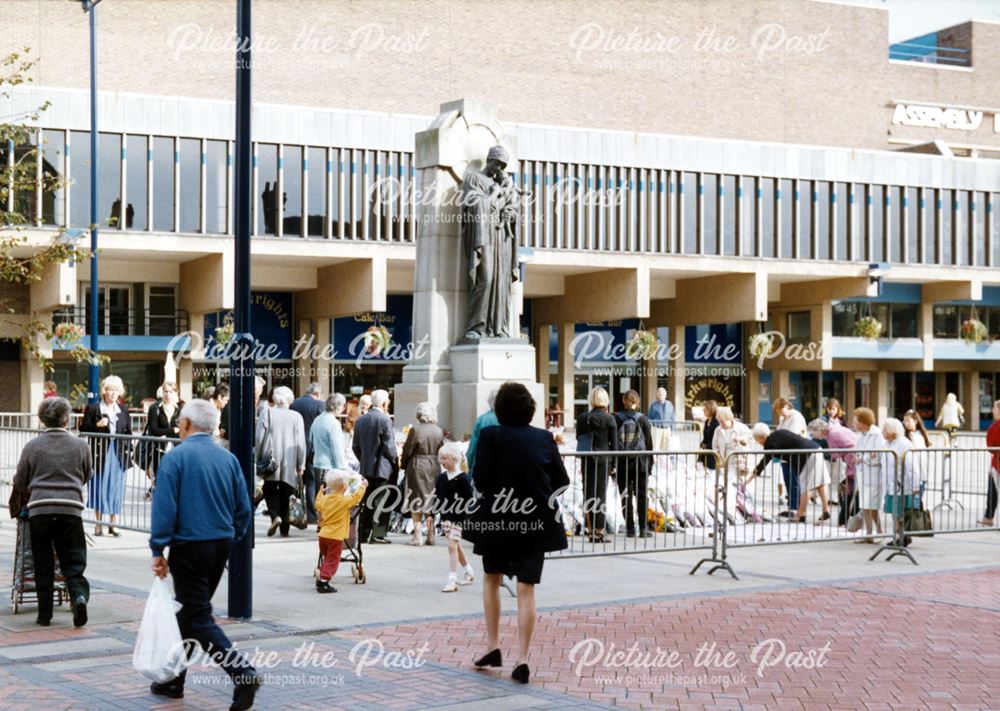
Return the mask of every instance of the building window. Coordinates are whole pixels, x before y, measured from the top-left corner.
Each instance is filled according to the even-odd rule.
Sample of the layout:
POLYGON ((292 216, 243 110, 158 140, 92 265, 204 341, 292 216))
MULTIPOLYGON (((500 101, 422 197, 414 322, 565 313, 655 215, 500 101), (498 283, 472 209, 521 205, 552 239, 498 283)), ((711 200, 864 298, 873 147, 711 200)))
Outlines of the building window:
POLYGON ((147 317, 148 321, 148 336, 173 336, 179 332, 179 326, 177 318, 176 295, 176 287, 172 285, 159 286, 151 284, 148 288, 147 317))
POLYGON ((902 209, 906 216, 906 257, 905 262, 912 264, 918 264, 921 260, 919 241, 921 212, 919 206, 918 188, 905 188, 904 202, 902 209))
POLYGON ((888 213, 889 245, 889 252, 886 260, 893 263, 901 263, 903 253, 901 223, 903 214, 901 191, 900 186, 891 186, 886 189, 885 208, 888 213))
POLYGON ((206 232, 211 233, 228 233, 227 211, 228 181, 228 145, 226 141, 206 140, 205 198, 206 232))
POLYGON ((798 212, 798 223, 796 229, 797 249, 796 258, 811 259, 816 257, 812 248, 812 222, 813 212, 816 208, 812 187, 812 181, 806 180, 795 181, 794 188, 795 206, 798 212))
POLYGON ((860 318, 870 315, 878 320, 883 326, 882 338, 916 338, 919 312, 919 304, 895 303, 879 303, 850 301, 837 303, 832 306, 832 335, 836 337, 854 337, 854 325, 860 318))
POLYGON ((809 311, 803 311, 801 312, 791 312, 787 314, 787 335, 789 341, 808 341, 811 336, 811 315, 809 311))
POLYGON ((775 180, 771 178, 758 178, 758 188, 760 200, 761 218, 761 229, 762 257, 776 257, 775 246, 775 180))
POLYGON ((713 174, 703 174, 702 179, 703 219, 703 253, 707 255, 718 255, 718 240, 719 234, 718 213, 719 197, 718 176, 713 174))
POLYGON ((876 262, 886 261, 887 256, 884 251, 884 235, 883 224, 885 207, 884 203, 885 193, 883 186, 879 185, 869 185, 868 190, 868 205, 870 212, 870 231, 867 237, 868 241, 868 247, 871 261, 876 262))
POLYGON ((201 141, 197 139, 184 138, 179 140, 178 152, 179 156, 179 201, 179 232, 196 233, 201 231, 201 141))
POLYGON ((833 259, 846 262, 849 258, 849 245, 848 241, 849 227, 848 223, 849 217, 848 186, 844 183, 835 183, 831 195, 834 209, 836 229, 833 238, 834 248, 833 259))
POLYGON ((325 148, 308 148, 306 165, 308 173, 308 215, 306 221, 306 235, 314 237, 324 237, 323 225, 327 213, 326 182, 328 168, 325 148))
POLYGON ((281 183, 283 207, 283 234, 294 236, 302 236, 302 185, 303 151, 302 146, 283 146, 283 154, 281 159, 282 173, 281 183))
POLYGON ((153 217, 152 222, 154 231, 174 231, 174 139, 166 137, 153 137, 153 217))
POLYGON ((125 229, 147 230, 148 225, 147 205, 148 201, 148 159, 149 155, 148 140, 146 136, 129 135, 126 139, 126 183, 125 190, 126 194, 125 223, 125 229))
POLYGON ((697 174, 685 172, 682 176, 682 181, 680 187, 681 193, 680 198, 683 205, 683 254, 696 254, 698 242, 697 235, 697 227, 698 185, 697 174))
POLYGON ((960 334, 959 311, 959 307, 955 305, 935 305, 933 309, 933 330, 935 338, 957 338, 960 334))
MULTIPOLYGON (((37 149, 38 133, 33 129, 14 129, 18 142, 14 152, 15 169, 11 175, 14 191, 14 211, 18 216, 17 220, 18 224, 34 225, 37 218, 37 172, 39 156, 37 149)), ((9 167, 5 163, 3 168, 9 167)))
POLYGON ((787 259, 793 256, 792 246, 793 242, 793 207, 794 203, 793 186, 793 181, 786 179, 779 179, 777 183, 777 189, 776 198, 778 203, 780 227, 779 252, 777 256, 787 259))
POLYGON ((70 227, 87 228, 91 224, 90 203, 90 161, 91 157, 89 134, 85 132, 73 131, 70 135, 70 148, 68 152, 70 156, 70 227))
POLYGON ((937 206, 941 219, 941 226, 939 238, 941 247, 936 264, 941 265, 950 265, 954 263, 953 238, 953 210, 952 206, 953 198, 951 189, 939 189, 938 193, 937 206))
POLYGON ((831 192, 831 184, 823 181, 816 181, 813 196, 813 209, 817 211, 816 218, 817 235, 815 240, 818 248, 817 259, 831 260, 831 250, 830 219, 832 197, 831 192))
POLYGON ((257 172, 257 185, 258 199, 256 203, 257 209, 257 235, 275 235, 277 222, 277 202, 276 197, 278 189, 277 180, 277 146, 272 144, 257 144, 257 156, 256 160, 257 172))
MULTIPOLYGON (((42 149, 41 154, 43 177, 44 183, 50 186, 63 181, 65 174, 65 163, 66 149, 64 132, 59 130, 45 130, 42 135, 42 149)), ((65 189, 61 184, 54 189, 45 190, 43 198, 42 221, 44 225, 61 226, 65 224, 65 189)))

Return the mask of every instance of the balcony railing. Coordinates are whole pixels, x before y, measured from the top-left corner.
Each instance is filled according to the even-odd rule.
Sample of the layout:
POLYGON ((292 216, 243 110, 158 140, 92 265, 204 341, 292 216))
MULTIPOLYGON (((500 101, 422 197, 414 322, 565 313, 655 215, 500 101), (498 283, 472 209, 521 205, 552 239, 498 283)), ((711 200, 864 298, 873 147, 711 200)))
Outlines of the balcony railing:
MULTIPOLYGON (((173 336, 189 330, 189 316, 187 310, 177 310, 167 313, 157 311, 133 309, 129 310, 101 309, 98 316, 99 336, 173 336)), ((69 323, 82 327, 85 333, 90 334, 91 321, 87 306, 75 306, 56 311, 53 315, 53 326, 64 323, 69 323)))

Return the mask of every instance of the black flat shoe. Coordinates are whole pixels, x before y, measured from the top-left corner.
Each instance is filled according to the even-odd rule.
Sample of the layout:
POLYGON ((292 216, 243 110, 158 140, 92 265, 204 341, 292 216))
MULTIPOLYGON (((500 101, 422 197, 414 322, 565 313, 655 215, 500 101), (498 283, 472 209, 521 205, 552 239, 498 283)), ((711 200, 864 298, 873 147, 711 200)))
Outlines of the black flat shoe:
POLYGON ((150 692, 155 695, 173 699, 182 699, 184 696, 184 689, 183 685, 173 682, 161 683, 153 682, 150 686, 150 692))
POLYGON ((40 626, 46 627, 50 626, 51 622, 51 617, 43 617, 39 616, 36 620, 36 624, 40 626))
POLYGON ((230 707, 230 711, 246 711, 253 706, 254 699, 257 692, 263 682, 263 678, 259 675, 255 673, 253 675, 243 678, 237 683, 233 693, 233 701, 230 707))
POLYGON ((79 597, 73 606, 73 623, 75 627, 81 627, 87 624, 88 619, 87 602, 83 597, 79 597))
POLYGON ((482 668, 483 667, 502 667, 502 657, 501 652, 498 647, 482 657, 474 661, 474 666, 482 668))
POLYGON ((530 671, 527 664, 520 664, 514 668, 511 675, 512 679, 520 683, 525 684, 529 682, 530 671))

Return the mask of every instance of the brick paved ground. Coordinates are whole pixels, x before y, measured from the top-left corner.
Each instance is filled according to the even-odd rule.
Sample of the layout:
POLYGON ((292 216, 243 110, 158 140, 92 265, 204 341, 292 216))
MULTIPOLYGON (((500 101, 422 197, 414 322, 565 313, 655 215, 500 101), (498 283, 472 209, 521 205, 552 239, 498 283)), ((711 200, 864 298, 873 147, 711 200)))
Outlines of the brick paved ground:
MULTIPOLYGON (((675 596, 540 611, 532 662, 535 682, 526 687, 508 681, 515 641, 514 619, 507 615, 502 622, 502 645, 508 663, 502 672, 476 672, 468 664, 485 646, 478 615, 311 632, 284 627, 277 620, 226 624, 242 648, 276 653, 280 659, 259 697, 259 709, 585 708, 682 709, 1000 709, 1000 646, 1000 566, 971 570, 813 583, 784 580, 753 591, 675 596), (645 653, 676 652, 677 668, 646 668, 634 663, 621 667, 579 664, 583 654, 630 649, 645 653), (427 644, 419 668, 387 668, 380 663, 355 674, 359 652, 381 644, 384 660, 427 644), (338 662, 331 668, 293 666, 293 656, 304 642, 317 660, 327 653, 338 662), (758 670, 766 639, 780 640, 787 653, 776 665, 758 670), (784 663, 829 645, 822 668, 788 668, 784 663), (699 650, 714 644, 714 659, 698 658, 699 650), (731 667, 721 663, 731 653, 731 667)), ((32 626, 33 607, 16 616, 0 611, 0 709, 225 709, 231 693, 227 680, 216 670, 196 668, 190 673, 186 700, 162 704, 147 693, 145 681, 130 669, 130 652, 143 602, 139 595, 104 588, 97 581, 92 606, 111 606, 122 621, 72 629, 67 612, 58 612, 52 629, 32 626)), ((0 557, 0 576, 9 576, 8 561, 0 557)), ((773 642, 771 661, 780 642, 773 642)))

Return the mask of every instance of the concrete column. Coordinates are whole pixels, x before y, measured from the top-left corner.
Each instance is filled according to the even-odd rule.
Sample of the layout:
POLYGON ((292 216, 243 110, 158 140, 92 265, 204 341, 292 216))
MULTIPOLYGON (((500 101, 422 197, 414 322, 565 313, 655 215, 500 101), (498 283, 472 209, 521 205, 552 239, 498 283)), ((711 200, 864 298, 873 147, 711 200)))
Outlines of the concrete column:
MULTIPOLYGON (((858 373, 850 371, 845 373, 845 380, 844 399, 843 408, 849 417, 856 408, 861 406, 855 396, 855 381, 858 373)), ((846 424, 850 425, 850 421, 846 424)))
POLYGON ((549 405, 550 378, 549 373, 550 343, 550 329, 548 324, 535 326, 534 342, 536 359, 536 380, 542 385, 543 395, 543 402, 538 405, 544 409, 548 409, 549 405))
POLYGON ((923 343, 922 360, 922 367, 925 372, 933 372, 934 368, 933 347, 933 303, 921 303, 919 309, 919 316, 918 333, 923 343))
POLYGON ((655 401, 656 397, 658 369, 658 361, 654 352, 653 357, 643 359, 641 364, 643 375, 643 388, 640 394, 641 398, 641 407, 644 412, 648 412, 650 404, 655 401))
MULTIPOLYGON (((314 379, 314 367, 315 365, 306 352, 293 360, 293 366, 295 369, 294 387, 296 398, 304 392, 305 388, 314 379)), ((310 320, 296 320, 295 339, 298 342, 307 341, 313 332, 313 322, 310 320)))
POLYGON ((788 397, 790 388, 790 374, 788 370, 774 370, 772 378, 772 402, 779 397, 788 397))
POLYGON ((333 366, 329 358, 327 346, 331 343, 331 320, 327 318, 320 318, 315 321, 314 332, 315 337, 312 343, 313 353, 317 355, 314 365, 317 371, 314 379, 322 385, 324 397, 334 393, 333 380, 333 366))
POLYGON ((179 398, 187 403, 194 398, 193 385, 194 374, 193 371, 193 361, 189 358, 184 358, 179 360, 178 364, 178 386, 179 398))
POLYGON ((871 408, 875 414, 877 423, 881 426, 885 419, 890 416, 889 409, 889 388, 890 372, 885 370, 880 369, 871 373, 871 408))
MULTIPOLYGON (((48 375, 39 363, 35 355, 22 348, 22 373, 20 399, 22 412, 36 413, 43 398, 43 385, 48 375)), ((51 349, 45 352, 46 357, 52 357, 51 349)), ((60 393, 65 396, 69 393, 60 393)))
POLYGON ((745 381, 745 389, 742 406, 741 420, 750 426, 757 422, 759 417, 759 410, 760 370, 754 366, 747 369, 747 375, 745 381))
POLYGON ((575 425, 574 410, 574 380, 575 370, 571 348, 575 332, 575 323, 564 323, 558 325, 558 392, 559 404, 564 412, 564 423, 568 429, 573 429, 575 425))
POLYGON ((674 325, 669 327, 669 333, 671 353, 677 353, 677 358, 672 361, 668 381, 668 398, 674 405, 676 420, 683 420, 688 419, 688 415, 685 400, 685 327, 681 325, 674 325))
POLYGON ((963 429, 974 431, 978 431, 980 427, 979 398, 980 380, 978 371, 970 371, 962 374, 962 394, 959 401, 963 404, 965 412, 965 422, 963 429))

